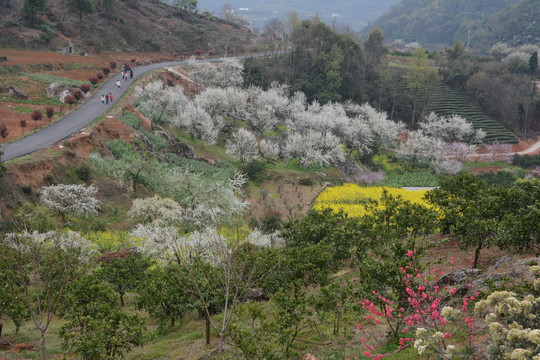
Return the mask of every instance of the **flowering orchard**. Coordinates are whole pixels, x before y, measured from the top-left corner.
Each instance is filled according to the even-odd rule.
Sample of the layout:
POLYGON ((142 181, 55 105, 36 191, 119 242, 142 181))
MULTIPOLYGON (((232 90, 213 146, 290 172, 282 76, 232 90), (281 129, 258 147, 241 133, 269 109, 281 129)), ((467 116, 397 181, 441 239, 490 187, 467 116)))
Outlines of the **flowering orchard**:
POLYGON ((382 198, 384 190, 393 197, 398 197, 413 204, 419 204, 427 207, 431 206, 424 200, 424 196, 427 190, 410 191, 404 189, 388 187, 364 187, 354 184, 344 184, 346 185, 326 189, 319 195, 314 206, 314 210, 321 210, 325 208, 331 208, 335 213, 341 210, 351 217, 361 217, 367 214, 369 207, 367 205, 376 202, 380 204, 375 208, 382 210, 382 206, 379 201, 382 198))
MULTIPOLYGON (((475 358, 471 352, 473 348, 473 332, 476 321, 473 314, 469 314, 469 307, 481 293, 476 292, 463 298, 458 309, 448 306, 443 306, 456 292, 456 288, 445 286, 441 280, 443 272, 437 265, 427 274, 423 273, 415 262, 412 250, 407 255, 411 258, 410 265, 400 268, 402 275, 402 281, 405 287, 404 301, 392 301, 374 291, 371 299, 365 299, 358 302, 367 313, 364 319, 366 324, 372 323, 378 326, 386 326, 390 334, 399 344, 396 351, 383 353, 377 353, 378 344, 362 337, 360 342, 366 346, 363 353, 365 357, 376 359, 382 359, 407 348, 412 345, 418 354, 430 358, 450 359, 465 358, 475 358), (462 340, 455 341, 455 335, 466 333, 469 347, 462 347, 462 340)), ((358 331, 363 331, 363 325, 359 323, 357 327, 358 331)))

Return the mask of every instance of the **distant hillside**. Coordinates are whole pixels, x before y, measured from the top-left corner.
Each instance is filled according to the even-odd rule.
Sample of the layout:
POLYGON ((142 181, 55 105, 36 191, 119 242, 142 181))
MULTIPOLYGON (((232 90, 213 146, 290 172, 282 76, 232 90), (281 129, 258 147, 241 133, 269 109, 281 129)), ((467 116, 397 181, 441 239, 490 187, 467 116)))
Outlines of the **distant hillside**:
POLYGON ((103 50, 125 51, 178 52, 187 52, 193 54, 194 49, 212 50, 216 53, 221 53, 226 45, 230 49, 237 44, 237 49, 250 43, 250 34, 232 26, 222 20, 212 16, 207 16, 176 9, 156 1, 139 0, 125 1, 115 0, 112 11, 98 5, 106 2, 96 2, 96 13, 82 17, 82 26, 79 26, 79 19, 77 15, 68 11, 64 0, 48 0, 46 10, 38 14, 39 21, 31 28, 21 20, 22 0, 0 0, 0 47, 35 48, 49 48, 56 49, 65 48, 71 42, 77 50, 96 52, 103 50))
POLYGON ((512 46, 522 45, 529 43, 536 43, 540 42, 540 2, 537 0, 523 0, 516 4, 512 5, 508 8, 493 15, 485 19, 480 26, 474 33, 471 39, 473 46, 486 50, 492 45, 497 42, 505 42, 512 46))
POLYGON ((297 11, 301 19, 308 18, 317 13, 323 21, 330 24, 335 19, 337 24, 349 22, 354 29, 359 30, 385 12, 392 6, 398 3, 401 0, 334 0, 332 1, 322 0, 230 0, 199 0, 198 5, 198 9, 205 10, 218 14, 225 3, 229 3, 241 14, 247 17, 255 27, 262 29, 267 20, 274 17, 282 17, 293 10, 297 11), (240 7, 247 10, 239 11, 240 7))
MULTIPOLYGON (((469 31, 473 32, 485 26, 483 21, 494 23, 488 20, 497 14, 499 20, 518 22, 525 26, 517 11, 511 12, 509 6, 518 3, 525 3, 536 4, 536 9, 532 12, 537 14, 540 7, 538 0, 404 0, 368 26, 365 33, 376 27, 380 27, 384 32, 386 41, 402 39, 408 42, 417 41, 427 48, 440 48, 453 43, 456 39, 466 43, 469 31)), ((511 37, 515 36, 514 28, 501 24, 502 31, 506 36, 511 37)), ((487 41, 487 37, 482 37, 487 41)))

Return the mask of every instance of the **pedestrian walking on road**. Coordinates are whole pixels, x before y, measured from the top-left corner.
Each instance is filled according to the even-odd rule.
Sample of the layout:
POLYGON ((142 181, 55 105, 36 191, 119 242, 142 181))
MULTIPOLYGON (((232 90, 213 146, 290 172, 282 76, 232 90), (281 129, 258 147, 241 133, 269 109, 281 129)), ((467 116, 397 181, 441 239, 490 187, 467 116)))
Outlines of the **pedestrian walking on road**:
POLYGON ((109 102, 109 98, 108 94, 105 94, 105 103, 108 104, 109 102))
POLYGON ((110 101, 112 105, 113 102, 113 96, 112 92, 108 95, 110 96, 110 101))
POLYGON ((103 107, 105 104, 105 95, 102 95, 101 98, 101 102, 103 107))
POLYGON ((116 83, 117 88, 120 88, 121 84, 120 80, 117 80, 116 83))
POLYGON ((130 78, 133 78, 133 70, 130 70, 130 78))

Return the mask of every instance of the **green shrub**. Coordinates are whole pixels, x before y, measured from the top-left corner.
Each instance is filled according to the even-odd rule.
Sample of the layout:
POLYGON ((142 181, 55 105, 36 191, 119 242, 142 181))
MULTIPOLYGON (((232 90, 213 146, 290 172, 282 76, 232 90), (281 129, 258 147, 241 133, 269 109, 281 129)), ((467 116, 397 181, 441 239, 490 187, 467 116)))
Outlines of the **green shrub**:
POLYGON ((304 177, 306 178, 302 178, 298 180, 299 185, 306 186, 313 186, 314 184, 313 179, 309 177, 304 177))
POLYGON ((82 164, 78 166, 75 170, 75 172, 76 174, 79 179, 86 182, 90 180, 91 176, 91 170, 88 164, 86 163, 82 163, 82 164))
POLYGON ((266 163, 261 161, 254 161, 248 163, 241 167, 241 170, 247 175, 249 179, 255 182, 260 182, 267 178, 266 169, 266 163))
POLYGON ((527 155, 521 156, 517 154, 515 154, 512 160, 512 164, 520 167, 526 169, 533 169, 538 166, 540 166, 540 155, 533 155, 535 156, 527 155))
POLYGON ((518 178, 518 176, 515 172, 506 170, 500 170, 495 173, 490 172, 478 175, 476 177, 484 181, 490 185, 495 186, 512 187, 515 183, 518 178))
POLYGON ((260 228, 263 233, 272 233, 282 228, 282 221, 281 214, 276 211, 267 211, 260 220, 260 228))

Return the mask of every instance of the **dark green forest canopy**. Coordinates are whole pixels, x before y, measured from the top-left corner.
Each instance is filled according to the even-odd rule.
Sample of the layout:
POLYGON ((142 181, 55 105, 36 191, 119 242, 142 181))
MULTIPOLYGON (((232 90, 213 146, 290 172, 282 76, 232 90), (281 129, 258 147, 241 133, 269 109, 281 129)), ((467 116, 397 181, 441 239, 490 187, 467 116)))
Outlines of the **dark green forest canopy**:
POLYGON ((439 48, 451 44, 456 40, 466 42, 468 38, 468 32, 471 31, 471 46, 486 49, 498 41, 516 40, 516 44, 538 42, 538 25, 534 20, 539 18, 540 5, 534 0, 404 0, 368 26, 364 32, 365 38, 374 27, 380 27, 384 32, 387 41, 402 39, 408 42, 418 41, 426 48, 439 48))

